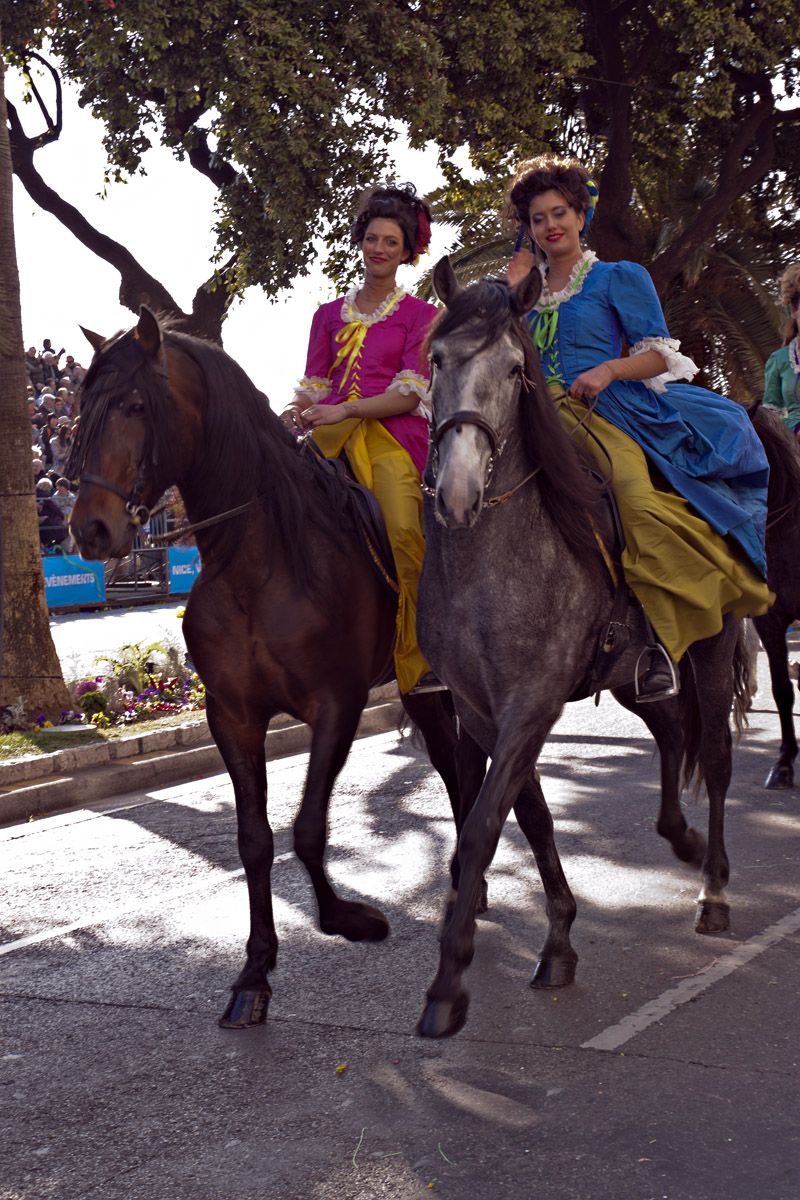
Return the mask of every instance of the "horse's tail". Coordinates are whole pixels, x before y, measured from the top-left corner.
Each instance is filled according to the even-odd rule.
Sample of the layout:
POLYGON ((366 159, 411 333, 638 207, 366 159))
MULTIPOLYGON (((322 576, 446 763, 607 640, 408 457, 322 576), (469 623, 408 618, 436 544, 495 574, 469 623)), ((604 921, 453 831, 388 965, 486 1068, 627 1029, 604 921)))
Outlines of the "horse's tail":
MULTIPOLYGON (((687 654, 680 663, 681 681, 683 740, 682 785, 697 793, 704 781, 702 765, 699 757, 701 737, 701 710, 692 666, 687 654)), ((747 709, 752 695, 751 674, 752 655, 748 644, 745 622, 739 621, 732 664, 733 678, 733 697, 731 711, 737 738, 748 725, 747 709)))

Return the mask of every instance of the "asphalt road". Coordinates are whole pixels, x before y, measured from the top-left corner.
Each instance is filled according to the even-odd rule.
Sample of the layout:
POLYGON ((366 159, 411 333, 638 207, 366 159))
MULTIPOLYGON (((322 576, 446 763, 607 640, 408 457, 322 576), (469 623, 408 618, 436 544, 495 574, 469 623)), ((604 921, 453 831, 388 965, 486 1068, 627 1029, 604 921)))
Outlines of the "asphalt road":
MULTIPOLYGON (((393 935, 381 945, 353 946, 324 938, 314 929, 309 886, 290 850, 290 829, 305 768, 303 755, 272 764, 270 812, 277 840, 274 892, 281 947, 268 1026, 236 1034, 216 1028, 246 938, 246 895, 238 861, 230 786, 223 775, 0 831, 0 862, 6 887, 0 914, 0 1188, 1 1200, 374 1200, 439 1196, 455 1200, 796 1200, 800 1192, 797 989, 800 984, 800 794, 763 791, 777 724, 762 695, 737 755, 727 815, 733 931, 717 939, 699 938, 691 928, 698 883, 654 833, 658 771, 644 727, 609 700, 572 706, 554 731, 540 764, 566 871, 580 906, 573 939, 580 958, 576 985, 558 992, 534 992, 526 986, 544 931, 541 888, 529 853, 512 819, 490 875, 490 910, 479 922, 476 955, 467 978, 472 1000, 469 1025, 451 1041, 430 1043, 413 1036, 425 990, 433 975, 452 833, 446 797, 427 763, 409 743, 389 734, 358 742, 337 787, 331 817, 331 873, 347 894, 366 897, 389 915, 393 935)), ((687 799, 692 822, 704 824, 705 804, 687 799)))

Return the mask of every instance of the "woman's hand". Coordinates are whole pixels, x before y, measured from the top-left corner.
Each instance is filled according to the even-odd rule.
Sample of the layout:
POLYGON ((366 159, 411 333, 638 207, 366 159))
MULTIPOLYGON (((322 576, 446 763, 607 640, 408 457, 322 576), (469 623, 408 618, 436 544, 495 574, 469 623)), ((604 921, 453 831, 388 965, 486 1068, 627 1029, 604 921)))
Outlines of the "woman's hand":
POLYGON ((279 414, 279 418, 284 427, 291 433, 295 433, 302 432, 303 428, 302 419, 302 411, 298 405, 289 405, 279 414))
POLYGON ((536 263, 535 257, 531 251, 524 247, 514 252, 509 262, 507 270, 507 278, 509 285, 513 287, 528 275, 536 263))
POLYGON ((601 364, 582 373, 573 381, 568 390, 569 395, 578 399, 591 399, 595 397, 614 381, 615 376, 610 366, 606 362, 601 364))
POLYGON ((306 427, 314 428, 318 426, 336 424, 346 419, 351 415, 347 410, 344 404, 335 404, 331 405, 321 404, 317 405, 313 404, 302 411, 300 418, 306 427))

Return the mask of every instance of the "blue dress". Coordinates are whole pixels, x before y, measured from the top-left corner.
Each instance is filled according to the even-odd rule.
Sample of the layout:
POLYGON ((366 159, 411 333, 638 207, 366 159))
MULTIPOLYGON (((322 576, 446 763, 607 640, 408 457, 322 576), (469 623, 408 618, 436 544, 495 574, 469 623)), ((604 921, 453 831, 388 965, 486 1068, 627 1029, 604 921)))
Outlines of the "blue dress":
MULTIPOLYGON (((769 467, 763 448, 744 407, 715 393, 687 383, 669 382, 661 393, 641 381, 613 381, 596 399, 596 412, 633 439, 676 492, 720 534, 734 537, 763 577, 767 576, 764 545, 769 467)), ((542 363, 548 382, 559 382, 566 390, 582 372, 621 355, 625 344, 631 349, 644 339, 669 338, 659 300, 647 270, 633 262, 593 262, 579 292, 560 303, 554 332, 542 352, 542 363)), ((541 326, 547 322, 547 314, 534 311, 528 317, 537 343, 543 343, 541 326)))

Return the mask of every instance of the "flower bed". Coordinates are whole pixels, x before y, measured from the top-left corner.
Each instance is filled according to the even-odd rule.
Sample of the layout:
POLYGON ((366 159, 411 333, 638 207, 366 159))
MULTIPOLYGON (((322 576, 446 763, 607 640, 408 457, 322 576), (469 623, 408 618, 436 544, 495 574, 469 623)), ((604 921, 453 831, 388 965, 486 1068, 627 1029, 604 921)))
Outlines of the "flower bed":
POLYGON ((58 721, 49 720, 43 713, 36 716, 33 726, 12 708, 4 710, 5 716, 0 732, 55 730, 62 726, 87 725, 99 730, 203 710, 205 706, 205 688, 198 676, 187 664, 182 651, 177 645, 158 643, 124 645, 115 657, 97 659, 98 664, 107 668, 103 673, 74 680, 68 685, 72 707, 62 711, 58 721))

